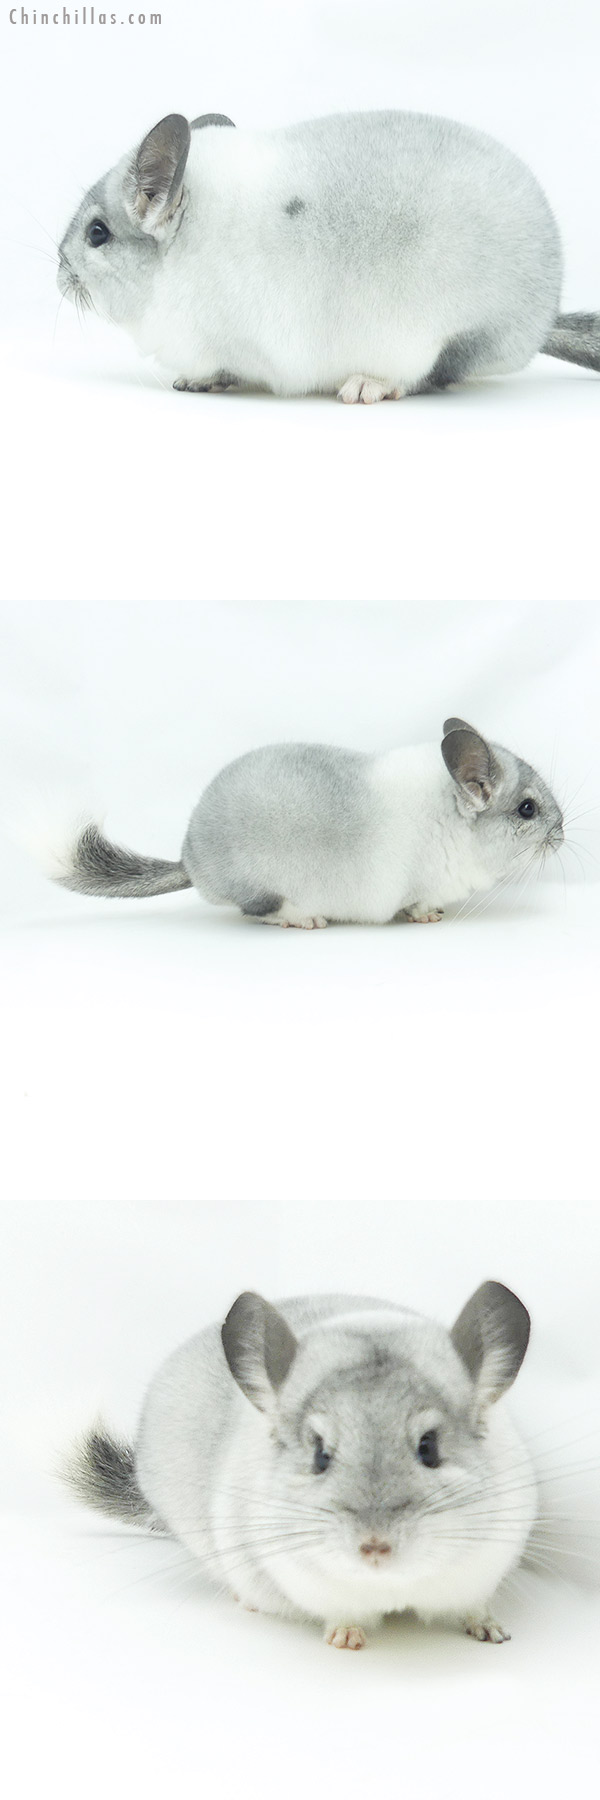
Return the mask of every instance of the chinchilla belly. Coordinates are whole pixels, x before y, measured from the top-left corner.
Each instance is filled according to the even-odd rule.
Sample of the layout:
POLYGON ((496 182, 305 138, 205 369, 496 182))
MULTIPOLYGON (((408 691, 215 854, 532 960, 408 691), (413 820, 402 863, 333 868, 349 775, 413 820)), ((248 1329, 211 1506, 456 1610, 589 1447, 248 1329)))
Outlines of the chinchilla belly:
POLYGON ((276 911, 284 899, 308 914, 324 913, 328 918, 376 920, 392 917, 403 878, 395 865, 390 870, 369 780, 370 757, 320 745, 279 745, 249 753, 224 769, 205 791, 191 819, 182 854, 187 873, 204 897, 214 903, 229 903, 256 914, 276 911))

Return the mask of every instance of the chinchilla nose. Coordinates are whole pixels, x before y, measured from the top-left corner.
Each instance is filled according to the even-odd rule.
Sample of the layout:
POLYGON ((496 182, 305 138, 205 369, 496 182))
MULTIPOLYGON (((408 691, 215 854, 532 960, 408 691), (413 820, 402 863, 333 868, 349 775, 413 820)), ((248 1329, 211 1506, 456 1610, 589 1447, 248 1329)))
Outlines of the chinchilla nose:
POLYGON ((360 1554, 366 1557, 384 1556, 391 1553, 391 1545, 386 1541, 373 1536, 360 1545, 360 1554))

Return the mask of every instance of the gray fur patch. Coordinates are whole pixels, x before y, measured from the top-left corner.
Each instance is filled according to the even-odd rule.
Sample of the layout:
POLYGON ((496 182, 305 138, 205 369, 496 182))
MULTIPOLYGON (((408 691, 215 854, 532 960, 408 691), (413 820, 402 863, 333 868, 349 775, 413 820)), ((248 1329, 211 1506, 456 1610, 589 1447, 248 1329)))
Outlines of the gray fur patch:
POLYGON ((262 916, 279 912, 284 896, 267 892, 250 899, 236 898, 234 903, 241 907, 242 912, 249 916, 262 916))
POLYGON ((224 768, 207 787, 191 817, 182 852, 184 867, 205 897, 221 904, 231 902, 253 912, 262 897, 282 896, 294 903, 310 868, 317 884, 327 879, 333 863, 339 869, 353 868, 358 845, 368 854, 370 817, 370 793, 365 774, 369 759, 357 753, 320 745, 287 744, 264 747, 246 754, 224 768))
POLYGON ((102 220, 107 222, 107 181, 105 176, 88 190, 84 198, 73 217, 68 230, 65 234, 59 246, 59 261, 68 266, 67 246, 69 238, 76 236, 78 230, 83 228, 83 222, 92 219, 96 213, 102 220))
POLYGON ((442 350, 429 374, 415 391, 419 393, 440 391, 453 384, 461 383, 470 375, 485 371, 486 363, 493 367, 496 355, 493 336, 489 331, 462 333, 449 340, 442 350))
POLYGON ((290 217, 294 217, 306 210, 306 203, 298 196, 294 196, 283 208, 284 212, 290 217))
POLYGON ((510 806, 514 809, 524 797, 533 797, 538 805, 547 831, 547 840, 556 849, 564 839, 564 829, 562 813, 552 793, 536 770, 522 759, 509 752, 503 747, 495 746, 496 751, 500 750, 508 767, 509 758, 516 770, 516 779, 510 798, 510 806))

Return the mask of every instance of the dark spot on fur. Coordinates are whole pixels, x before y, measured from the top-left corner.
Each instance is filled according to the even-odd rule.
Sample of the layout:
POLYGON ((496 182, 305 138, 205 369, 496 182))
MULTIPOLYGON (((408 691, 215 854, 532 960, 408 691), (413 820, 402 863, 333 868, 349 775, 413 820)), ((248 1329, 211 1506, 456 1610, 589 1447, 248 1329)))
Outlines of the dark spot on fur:
POLYGON ((294 196, 284 207, 284 212, 291 217, 295 217, 306 209, 306 203, 300 197, 294 196))

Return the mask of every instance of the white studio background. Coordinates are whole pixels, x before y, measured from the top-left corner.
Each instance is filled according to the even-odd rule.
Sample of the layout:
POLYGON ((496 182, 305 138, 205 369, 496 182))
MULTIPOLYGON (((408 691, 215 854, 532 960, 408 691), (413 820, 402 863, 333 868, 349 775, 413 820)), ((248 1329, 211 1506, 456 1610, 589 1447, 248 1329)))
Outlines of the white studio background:
POLYGON ((449 395, 368 409, 343 408, 328 400, 280 401, 257 395, 177 396, 165 390, 125 337, 90 317, 83 330, 66 302, 58 312, 54 246, 86 187, 168 110, 223 110, 241 125, 271 126, 333 110, 393 106, 449 113, 497 135, 530 161, 550 195, 564 237, 566 307, 600 307, 600 236, 596 224, 598 9, 588 0, 497 0, 483 8, 477 0, 354 0, 199 4, 165 0, 160 29, 119 22, 115 28, 11 26, 8 7, 2 15, 7 184, 1 235, 5 441, 10 447, 6 492, 8 587, 22 599, 101 597, 115 591, 146 599, 189 590, 206 599, 532 599, 596 598, 597 580, 594 536, 598 379, 541 357, 525 374, 449 395))
POLYGON ((7 1044, 5 1153, 12 1191, 50 1205, 85 1193, 103 1209, 107 1195, 209 1201, 378 1196, 393 1202, 406 1188, 453 1205, 467 1190, 498 1206, 517 1181, 524 1194, 589 1192, 596 1098, 594 1045, 598 954, 598 620, 593 608, 199 607, 182 601, 166 606, 4 607, 3 670, 5 828, 2 885, 6 908, 2 984, 7 1044), (445 716, 456 711, 527 756, 571 802, 573 851, 562 853, 543 879, 483 901, 436 927, 330 927, 323 933, 280 932, 184 893, 138 903, 85 899, 51 886, 24 844, 31 836, 45 851, 77 813, 98 807, 117 842, 176 858, 197 793, 223 761, 262 741, 305 737, 367 748, 436 737, 445 716))
POLYGON ((0 235, 6 514, 0 688, 2 723, 3 1269, 4 1463, 2 1494, 4 1764, 15 1758, 14 1791, 90 1794, 299 1796, 318 1785, 390 1793, 442 1784, 448 1800, 475 1783, 492 1796, 586 1790, 595 1766, 597 1599, 586 1589, 532 1578, 510 1596, 512 1643, 500 1649, 393 1626, 362 1657, 334 1657, 312 1632, 248 1616, 194 1584, 162 1545, 116 1537, 63 1501, 50 1475, 57 1449, 102 1406, 118 1428, 132 1430, 147 1377, 174 1343, 225 1308, 237 1289, 373 1288, 450 1320, 477 1281, 493 1274, 521 1291, 534 1316, 534 1342, 514 1402, 528 1429, 595 1450, 600 1392, 597 1315, 598 580, 597 575, 597 378, 541 359, 524 375, 463 394, 368 410, 231 395, 192 402, 164 392, 124 337, 57 305, 53 245, 86 187, 165 111, 223 110, 241 125, 274 125, 336 109, 400 106, 449 113, 496 134, 530 161, 549 194, 564 236, 567 308, 600 308, 597 79, 600 17, 591 0, 255 1, 163 0, 161 30, 13 27, 1 12, 6 189, 0 235), (273 932, 183 894, 142 905, 85 901, 48 886, 22 843, 91 803, 105 811, 108 832, 139 849, 174 856, 199 788, 225 759, 267 738, 307 736, 369 747, 435 735, 447 712, 461 712, 529 757, 573 803, 572 848, 538 885, 433 930, 273 932))
POLYGON ((526 1795, 535 1776, 550 1796, 589 1782, 595 1756, 593 1738, 598 1591, 592 1568, 521 1575, 507 1586, 502 1613, 513 1639, 496 1653, 457 1634, 390 1622, 359 1657, 339 1657, 320 1643, 320 1630, 249 1615, 209 1588, 175 1545, 119 1530, 73 1505, 61 1492, 55 1470, 63 1448, 99 1411, 124 1435, 134 1431, 145 1386, 164 1354, 207 1321, 223 1315, 236 1291, 249 1283, 271 1295, 332 1288, 388 1294, 450 1323, 474 1285, 490 1274, 513 1283, 533 1312, 533 1343, 513 1394, 513 1411, 537 1448, 559 1516, 581 1521, 582 1541, 597 1555, 597 1507, 600 1364, 595 1279, 598 1250, 597 1207, 578 1192, 534 1196, 517 1181, 497 1210, 472 1191, 452 1206, 400 1184, 395 1207, 370 1192, 360 1202, 187 1206, 175 1195, 167 1207, 115 1201, 114 1186, 101 1207, 89 1198, 82 1169, 81 1194, 72 1205, 7 1207, 5 1237, 11 1275, 2 1303, 2 1361, 12 1373, 3 1397, 2 1579, 6 1647, 4 1765, 15 1755, 21 1792, 28 1795, 59 1773, 63 1794, 89 1793, 105 1792, 108 1768, 115 1796, 136 1785, 152 1795, 203 1790, 271 1797, 280 1792, 284 1763, 286 1793, 300 1797, 317 1767, 321 1777, 394 1791, 401 1747, 403 1774, 414 1783, 431 1751, 432 1715, 447 1795, 463 1794, 465 1759, 491 1764, 485 1790, 526 1795))

